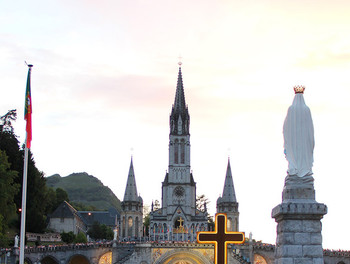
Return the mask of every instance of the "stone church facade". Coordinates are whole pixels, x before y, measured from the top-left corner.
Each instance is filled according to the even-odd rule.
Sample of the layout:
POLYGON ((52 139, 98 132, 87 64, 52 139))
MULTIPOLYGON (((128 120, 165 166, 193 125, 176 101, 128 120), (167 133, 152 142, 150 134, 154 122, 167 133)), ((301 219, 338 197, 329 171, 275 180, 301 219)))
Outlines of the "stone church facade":
MULTIPOLYGON (((208 215, 205 204, 203 210, 199 210, 196 206, 196 183, 191 168, 190 119, 189 111, 185 99, 185 95, 182 76, 181 62, 179 67, 175 97, 174 104, 172 105, 169 123, 170 132, 169 135, 169 159, 168 168, 162 186, 162 201, 161 208, 154 209, 153 204, 151 209, 150 216, 149 239, 154 240, 187 241, 196 241, 196 232, 208 230, 208 215)), ((119 234, 122 239, 139 238, 143 236, 142 227, 142 211, 143 205, 141 197, 137 195, 136 181, 133 168, 132 160, 131 163, 124 198, 122 204, 122 208, 120 228, 119 234)), ((217 213, 226 213, 228 217, 228 231, 238 231, 239 224, 239 218, 238 205, 235 194, 230 165, 229 161, 222 196, 217 199, 217 213)))

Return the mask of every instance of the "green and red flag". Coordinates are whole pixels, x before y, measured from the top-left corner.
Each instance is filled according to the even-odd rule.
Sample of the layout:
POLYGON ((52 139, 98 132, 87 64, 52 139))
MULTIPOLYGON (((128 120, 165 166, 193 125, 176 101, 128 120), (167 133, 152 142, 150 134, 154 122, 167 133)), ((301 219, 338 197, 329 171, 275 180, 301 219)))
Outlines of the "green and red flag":
POLYGON ((31 69, 33 65, 28 65, 29 69, 28 70, 27 84, 26 88, 25 103, 25 109, 24 118, 26 121, 26 134, 27 132, 26 147, 30 149, 32 137, 32 106, 31 93, 31 89, 30 85, 31 83, 30 81, 31 69))

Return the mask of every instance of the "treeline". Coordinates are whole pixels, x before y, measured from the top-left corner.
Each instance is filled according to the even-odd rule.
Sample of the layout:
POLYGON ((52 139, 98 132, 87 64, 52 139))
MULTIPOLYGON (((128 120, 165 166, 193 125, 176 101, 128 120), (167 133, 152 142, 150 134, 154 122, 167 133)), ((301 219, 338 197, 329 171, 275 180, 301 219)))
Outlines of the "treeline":
MULTIPOLYGON (((20 147, 18 139, 13 130, 12 122, 16 120, 17 116, 16 110, 11 110, 0 118, 0 247, 7 246, 10 242, 15 234, 19 233, 21 213, 23 172, 24 160, 24 148, 20 147), (12 237, 10 241, 6 234, 12 237)), ((64 190, 59 188, 55 190, 47 187, 44 173, 37 168, 35 164, 34 157, 29 149, 28 158, 27 191, 26 224, 26 232, 40 233, 44 232, 47 225, 46 217, 63 201, 68 199, 68 195, 64 190)))

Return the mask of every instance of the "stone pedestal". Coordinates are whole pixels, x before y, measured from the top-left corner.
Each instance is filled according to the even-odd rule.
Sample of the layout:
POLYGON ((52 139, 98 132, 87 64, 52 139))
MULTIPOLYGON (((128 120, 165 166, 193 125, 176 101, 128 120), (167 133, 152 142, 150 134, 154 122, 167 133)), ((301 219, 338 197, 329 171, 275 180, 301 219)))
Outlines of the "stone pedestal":
POLYGON ((321 220, 327 212, 327 206, 315 201, 315 193, 313 188, 291 188, 285 187, 283 191, 283 202, 277 206, 272 211, 272 216, 278 224, 277 227, 277 235, 275 253, 275 264, 323 264, 323 254, 321 230, 322 230, 321 220))

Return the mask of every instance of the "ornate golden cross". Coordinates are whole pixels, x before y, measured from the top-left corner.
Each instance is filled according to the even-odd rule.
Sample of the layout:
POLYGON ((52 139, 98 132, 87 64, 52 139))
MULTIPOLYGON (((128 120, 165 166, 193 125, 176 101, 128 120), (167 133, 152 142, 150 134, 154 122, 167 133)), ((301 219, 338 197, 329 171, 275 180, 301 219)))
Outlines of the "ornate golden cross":
POLYGON ((240 244, 244 243, 245 239, 244 233, 240 232, 231 232, 227 231, 227 218, 226 214, 222 213, 218 213, 215 217, 216 218, 215 223, 215 229, 213 232, 205 231, 197 233, 197 242, 202 244, 207 243, 214 244, 215 264, 227 264, 227 244, 240 244))
POLYGON ((178 221, 179 221, 179 227, 180 227, 184 226, 182 224, 184 221, 181 216, 178 221))

